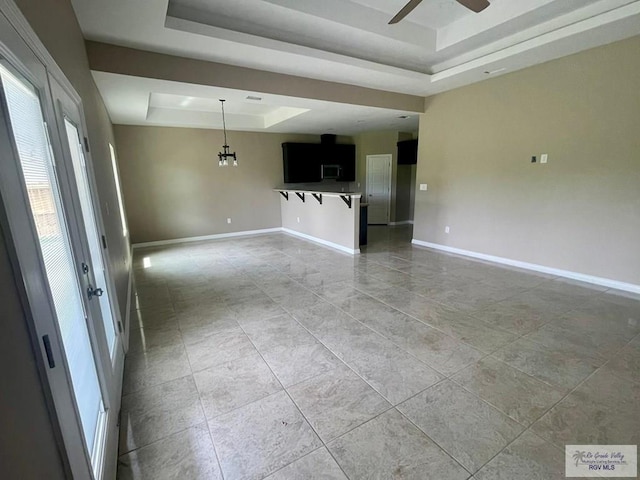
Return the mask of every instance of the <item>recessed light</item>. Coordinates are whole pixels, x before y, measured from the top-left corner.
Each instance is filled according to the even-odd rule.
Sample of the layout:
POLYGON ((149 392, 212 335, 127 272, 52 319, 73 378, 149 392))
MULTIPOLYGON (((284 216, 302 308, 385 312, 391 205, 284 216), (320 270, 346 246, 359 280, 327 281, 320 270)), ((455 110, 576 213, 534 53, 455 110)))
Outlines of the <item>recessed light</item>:
POLYGON ((247 100, 257 101, 261 101, 262 99, 262 97, 255 96, 251 96, 251 95, 246 97, 247 100))

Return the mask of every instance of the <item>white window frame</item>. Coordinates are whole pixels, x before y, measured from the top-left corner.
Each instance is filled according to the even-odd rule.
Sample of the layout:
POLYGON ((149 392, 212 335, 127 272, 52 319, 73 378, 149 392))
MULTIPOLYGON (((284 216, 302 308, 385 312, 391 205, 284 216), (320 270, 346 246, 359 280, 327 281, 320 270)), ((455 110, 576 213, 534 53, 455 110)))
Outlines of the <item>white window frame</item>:
POLYGON ((128 237, 128 230, 121 185, 119 171, 115 149, 111 143, 109 143, 110 156, 111 158, 115 186, 118 202, 119 212, 122 225, 123 237, 128 237))

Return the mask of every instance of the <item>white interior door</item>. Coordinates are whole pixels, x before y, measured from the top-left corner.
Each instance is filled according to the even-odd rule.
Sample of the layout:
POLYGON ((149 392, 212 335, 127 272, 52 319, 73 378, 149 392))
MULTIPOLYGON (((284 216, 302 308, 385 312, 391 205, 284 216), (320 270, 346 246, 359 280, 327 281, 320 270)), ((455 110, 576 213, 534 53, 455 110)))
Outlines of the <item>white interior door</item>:
POLYGON ((367 201, 369 205, 368 210, 368 224, 388 224, 390 220, 391 178, 392 154, 385 154, 383 155, 369 155, 366 157, 367 171, 367 201))

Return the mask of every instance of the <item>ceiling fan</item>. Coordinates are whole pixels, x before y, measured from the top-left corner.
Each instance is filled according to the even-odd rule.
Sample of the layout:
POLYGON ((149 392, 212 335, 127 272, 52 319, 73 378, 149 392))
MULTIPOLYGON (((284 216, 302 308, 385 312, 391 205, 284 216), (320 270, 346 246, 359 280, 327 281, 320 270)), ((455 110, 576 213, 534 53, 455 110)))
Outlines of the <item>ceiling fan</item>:
MULTIPOLYGON (((389 24, 395 24, 399 22, 418 6, 423 0, 410 0, 389 22, 389 24)), ((473 11, 477 13, 482 11, 490 5, 490 2, 487 0, 455 0, 460 4, 473 11)))

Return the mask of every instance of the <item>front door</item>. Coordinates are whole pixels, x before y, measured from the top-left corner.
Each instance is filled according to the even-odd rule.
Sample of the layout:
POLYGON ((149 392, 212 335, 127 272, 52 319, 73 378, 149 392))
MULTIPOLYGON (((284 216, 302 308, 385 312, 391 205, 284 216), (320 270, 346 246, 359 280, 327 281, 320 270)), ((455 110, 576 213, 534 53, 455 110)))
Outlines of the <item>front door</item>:
POLYGON ((53 83, 45 67, 16 33, 4 17, 0 16, 0 203, 3 232, 14 246, 16 264, 24 286, 29 314, 27 318, 38 346, 36 358, 42 360, 64 446, 63 450, 74 478, 95 480, 115 478, 118 414, 123 352, 109 295, 111 289, 96 246, 100 241, 96 219, 87 208, 90 202, 87 179, 74 170, 74 163, 83 166, 82 152, 71 150, 78 145, 79 127, 71 108, 67 117, 56 118, 51 90, 53 83))
MULTIPOLYGON (((15 169, 3 168, 4 182, 13 181, 23 194, 32 237, 35 241, 37 260, 44 278, 43 286, 50 303, 55 324, 51 326, 55 332, 46 333, 41 337, 50 370, 57 367, 68 371, 75 410, 80 426, 80 434, 85 451, 91 462, 93 476, 101 465, 106 428, 106 407, 98 370, 98 353, 91 338, 92 310, 77 270, 79 245, 72 243, 72 234, 65 210, 70 206, 64 203, 59 178, 64 174, 56 165, 49 139, 51 134, 43 117, 43 105, 39 90, 28 80, 12 69, 4 60, 0 65, 0 89, 3 106, 3 123, 10 136, 3 148, 3 158, 13 158, 15 169)), ((8 198, 5 202, 10 207, 20 198, 8 198)), ((21 236, 20 241, 29 242, 30 238, 21 236)))

